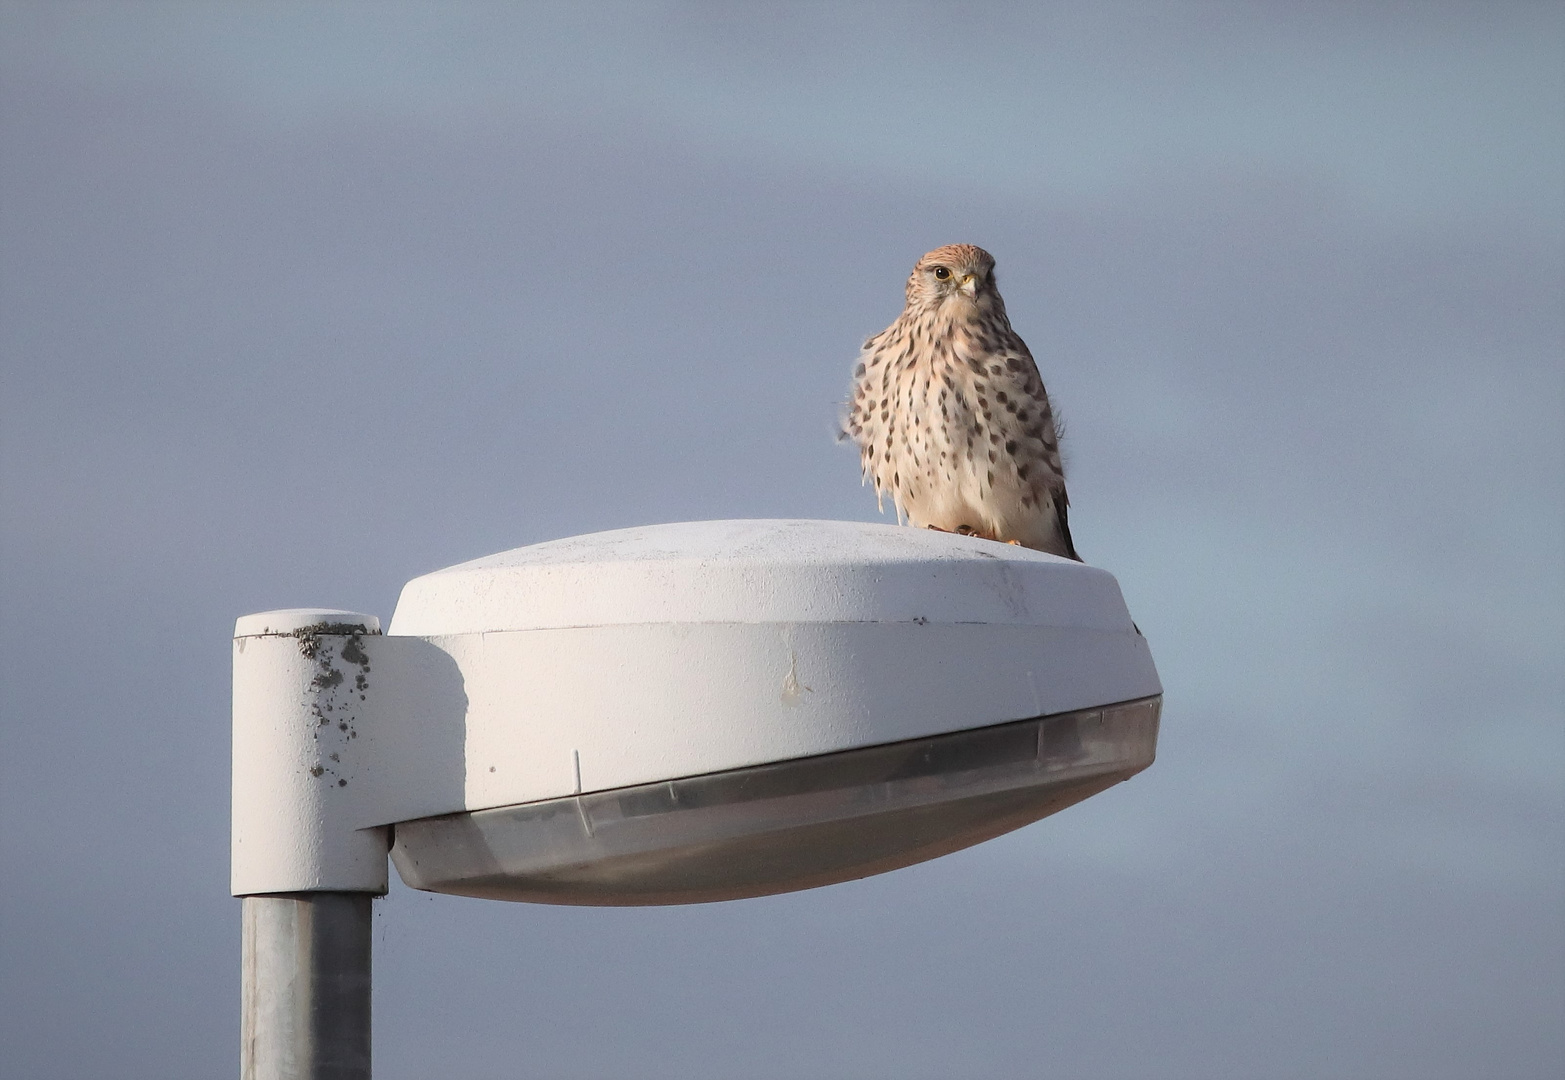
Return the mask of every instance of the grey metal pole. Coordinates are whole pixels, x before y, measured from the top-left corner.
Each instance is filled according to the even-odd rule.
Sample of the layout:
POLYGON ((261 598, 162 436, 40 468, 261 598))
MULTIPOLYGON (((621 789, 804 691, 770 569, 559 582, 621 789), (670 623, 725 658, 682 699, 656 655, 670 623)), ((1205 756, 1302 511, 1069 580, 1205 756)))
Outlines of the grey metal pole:
POLYGON ((241 1080, 369 1080, 371 1073, 371 988, 372 894, 360 892, 303 892, 243 896, 241 1080))

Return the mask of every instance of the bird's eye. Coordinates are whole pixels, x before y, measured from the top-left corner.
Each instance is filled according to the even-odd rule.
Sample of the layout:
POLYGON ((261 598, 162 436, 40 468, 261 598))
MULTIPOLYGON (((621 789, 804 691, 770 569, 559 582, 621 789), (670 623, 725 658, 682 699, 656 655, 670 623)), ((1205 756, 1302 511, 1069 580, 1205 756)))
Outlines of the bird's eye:
POLYGON ((941 266, 934 267, 934 276, 939 280, 946 280, 950 278, 951 272, 947 267, 941 266))

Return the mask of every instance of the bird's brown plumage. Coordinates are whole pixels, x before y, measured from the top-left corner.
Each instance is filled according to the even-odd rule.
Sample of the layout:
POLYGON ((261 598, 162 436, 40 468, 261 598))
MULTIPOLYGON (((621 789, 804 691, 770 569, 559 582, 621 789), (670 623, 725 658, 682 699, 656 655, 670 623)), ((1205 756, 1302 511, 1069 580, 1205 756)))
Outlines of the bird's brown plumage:
POLYGON ((890 327, 866 341, 855 372, 845 431, 859 446, 864 474, 911 524, 1009 541, 1077 560, 1067 521, 1068 505, 1053 410, 1030 351, 1011 327, 994 279, 994 258, 976 246, 960 244, 938 248, 921 257, 908 279, 905 310, 890 327))

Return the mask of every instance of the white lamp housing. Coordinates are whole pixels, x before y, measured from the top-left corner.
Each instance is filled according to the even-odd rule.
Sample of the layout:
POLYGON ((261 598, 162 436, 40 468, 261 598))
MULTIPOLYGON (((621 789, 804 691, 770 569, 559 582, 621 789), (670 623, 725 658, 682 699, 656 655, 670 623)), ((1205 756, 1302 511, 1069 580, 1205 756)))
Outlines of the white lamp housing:
POLYGON ((386 636, 365 615, 304 611, 248 616, 236 627, 234 893, 384 889, 388 825, 398 872, 413 887, 501 899, 584 904, 683 903, 761 895, 865 876, 956 850, 1033 821, 1126 778, 1153 762, 1161 688, 1150 654, 1108 572, 1019 547, 896 526, 789 520, 703 522, 620 530, 525 547, 418 578, 406 585, 386 636))

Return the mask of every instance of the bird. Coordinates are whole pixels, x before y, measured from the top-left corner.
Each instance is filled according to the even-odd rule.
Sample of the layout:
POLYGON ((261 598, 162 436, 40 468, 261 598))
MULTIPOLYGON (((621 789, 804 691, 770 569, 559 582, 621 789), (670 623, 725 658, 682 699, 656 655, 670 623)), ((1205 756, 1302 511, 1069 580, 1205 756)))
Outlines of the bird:
POLYGON ((1055 414, 1032 354, 1011 325, 994 275, 995 260, 987 251, 967 243, 939 247, 919 258, 907 282, 905 309, 889 327, 865 341, 856 365, 842 433, 859 447, 863 477, 881 500, 889 493, 899 518, 912 525, 1016 544, 1080 562, 1068 524, 1068 503, 1055 414))

